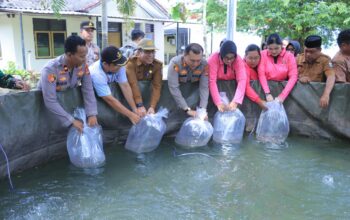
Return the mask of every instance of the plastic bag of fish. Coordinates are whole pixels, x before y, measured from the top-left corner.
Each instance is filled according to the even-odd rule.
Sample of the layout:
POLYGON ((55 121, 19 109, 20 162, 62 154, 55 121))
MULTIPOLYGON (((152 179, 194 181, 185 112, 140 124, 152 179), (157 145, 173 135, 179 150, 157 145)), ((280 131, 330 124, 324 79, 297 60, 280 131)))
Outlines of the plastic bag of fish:
POLYGON ((152 151, 158 147, 163 136, 166 130, 166 125, 162 118, 168 118, 168 110, 165 108, 159 110, 156 114, 149 114, 142 118, 138 124, 132 126, 131 130, 129 132, 127 140, 125 146, 125 148, 136 153, 144 153, 152 151))
MULTIPOLYGON (((227 111, 223 112, 217 111, 214 117, 213 128, 214 126, 213 139, 214 141, 221 144, 238 144, 242 141, 245 125, 246 120, 242 112, 238 108, 233 111, 227 111)), ((220 92, 220 97, 223 104, 228 105, 229 101, 226 95, 226 92, 220 92)))
POLYGON ((264 142, 269 142, 273 143, 280 144, 284 142, 288 136, 289 132, 289 122, 285 110, 283 106, 280 102, 276 101, 266 103, 268 110, 262 111, 259 119, 257 128, 256 132, 256 136, 257 140, 264 142))
POLYGON ((80 168, 97 168, 103 166, 105 162, 105 155, 103 149, 102 134, 102 130, 101 126, 88 127, 86 120, 86 115, 85 110, 81 108, 77 108, 74 112, 74 118, 81 120, 84 124, 83 133, 81 134, 76 128, 72 126, 69 131, 67 139, 67 148, 70 160, 74 165, 80 168))
POLYGON ((207 115, 206 109, 201 108, 197 108, 196 113, 197 113, 195 117, 191 117, 185 120, 176 136, 175 141, 178 145, 180 145, 186 148, 191 148, 203 146, 207 145, 213 133, 213 128, 211 124, 206 120, 204 119, 208 116, 207 115))

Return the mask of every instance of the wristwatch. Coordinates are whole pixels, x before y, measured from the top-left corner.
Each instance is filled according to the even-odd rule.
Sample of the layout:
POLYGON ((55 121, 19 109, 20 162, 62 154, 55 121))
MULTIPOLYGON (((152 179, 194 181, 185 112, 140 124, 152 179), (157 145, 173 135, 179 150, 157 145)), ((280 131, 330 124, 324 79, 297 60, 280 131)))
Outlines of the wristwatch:
POLYGON ((142 102, 140 103, 136 103, 136 107, 141 108, 139 107, 143 107, 143 103, 142 102))
POLYGON ((192 109, 189 107, 188 107, 185 109, 184 110, 186 113, 192 109))

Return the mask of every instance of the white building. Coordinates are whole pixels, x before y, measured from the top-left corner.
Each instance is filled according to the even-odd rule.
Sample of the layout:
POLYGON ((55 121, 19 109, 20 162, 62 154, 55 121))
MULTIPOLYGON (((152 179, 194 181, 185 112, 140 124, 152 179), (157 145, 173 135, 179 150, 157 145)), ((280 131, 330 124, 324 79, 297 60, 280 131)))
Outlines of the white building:
MULTIPOLYGON (((66 37, 73 34, 79 35, 80 29, 80 22, 88 20, 94 22, 97 29, 95 33, 95 43, 101 45, 101 14, 102 9, 101 0, 66 0, 66 6, 61 12, 61 17, 58 19, 52 12, 49 0, 8 0, 0 2, 0 69, 6 68, 9 61, 14 61, 18 68, 39 71, 48 60, 60 55, 64 53, 63 43, 66 37)), ((126 22, 122 15, 117 9, 116 1, 112 0, 107 0, 108 32, 109 44, 119 47, 123 44, 130 40, 130 32, 134 27, 142 30, 146 33, 146 37, 153 39, 158 49, 157 57, 160 61, 164 59, 164 36, 163 22, 170 21, 169 16, 166 10, 154 0, 136 0, 136 6, 135 15, 129 18, 135 24, 133 28, 126 22)))

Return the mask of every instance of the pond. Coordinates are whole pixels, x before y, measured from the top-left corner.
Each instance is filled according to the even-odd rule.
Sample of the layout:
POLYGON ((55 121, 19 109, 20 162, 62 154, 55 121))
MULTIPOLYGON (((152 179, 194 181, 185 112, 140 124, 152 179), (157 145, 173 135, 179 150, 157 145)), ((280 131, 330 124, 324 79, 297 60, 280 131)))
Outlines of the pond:
POLYGON ((282 147, 264 145, 247 136, 240 146, 221 146, 211 143, 206 147, 190 151, 175 146, 173 138, 165 138, 155 152, 138 155, 125 150, 121 144, 105 146, 107 162, 104 168, 92 170, 81 170, 71 165, 68 158, 61 159, 12 176, 12 180, 15 187, 14 191, 9 190, 7 179, 0 180, 0 217, 6 219, 260 219, 350 219, 350 147, 349 142, 317 140, 298 137, 287 138, 287 144, 282 147))

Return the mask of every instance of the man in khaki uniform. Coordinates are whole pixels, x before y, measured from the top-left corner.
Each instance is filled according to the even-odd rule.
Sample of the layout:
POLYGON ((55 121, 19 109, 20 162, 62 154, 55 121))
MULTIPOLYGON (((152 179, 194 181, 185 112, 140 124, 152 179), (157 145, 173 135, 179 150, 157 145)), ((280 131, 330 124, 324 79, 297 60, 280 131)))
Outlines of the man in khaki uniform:
POLYGON ((334 66, 336 77, 336 81, 339 82, 345 82, 349 83, 350 81, 350 29, 348 29, 340 32, 337 39, 337 42, 340 49, 337 53, 333 58, 332 61, 334 66))
POLYGON ((326 86, 323 94, 320 99, 320 106, 325 109, 329 104, 329 100, 330 94, 334 86, 335 80, 335 75, 332 63, 330 57, 322 53, 321 50, 322 38, 316 35, 312 35, 307 37, 304 43, 305 48, 303 53, 298 56, 297 61, 299 81, 302 83, 315 82, 326 82, 326 86))
POLYGON ((149 108, 148 107, 147 114, 154 114, 157 104, 159 100, 161 91, 162 83, 162 62, 156 59, 155 58, 155 53, 157 49, 155 46, 153 41, 149 39, 142 39, 139 43, 137 48, 139 55, 130 58, 126 66, 126 70, 129 83, 131 87, 133 95, 139 114, 143 116, 147 113, 143 103, 142 95, 138 86, 138 81, 144 80, 151 81, 152 85, 152 90, 149 108))
POLYGON ((199 92, 200 100, 199 107, 203 108, 207 108, 209 94, 208 79, 208 70, 207 61, 203 57, 203 48, 199 44, 195 43, 191 43, 185 48, 184 55, 179 55, 171 59, 169 65, 167 79, 168 77, 168 84, 169 90, 179 108, 185 111, 188 115, 193 117, 196 115, 196 111, 191 109, 188 105, 180 90, 181 84, 190 83, 196 83, 199 87, 199 92))
POLYGON ((88 118, 88 125, 93 126, 97 125, 97 106, 92 84, 90 73, 87 64, 85 63, 87 50, 85 41, 78 36, 69 36, 64 43, 65 52, 66 53, 48 62, 43 68, 41 72, 41 77, 38 85, 38 89, 42 90, 43 97, 45 105, 60 121, 63 126, 67 127, 71 125, 75 127, 82 133, 84 124, 79 120, 76 119, 63 108, 59 103, 57 99, 57 93, 72 88, 80 87, 82 92, 84 103, 85 111, 88 118))
POLYGON ((81 37, 86 41, 86 45, 88 49, 88 51, 86 57, 86 61, 88 65, 89 66, 96 61, 100 59, 100 48, 94 43, 93 42, 94 32, 96 29, 93 22, 89 21, 82 21, 80 25, 81 32, 80 33, 81 37))

